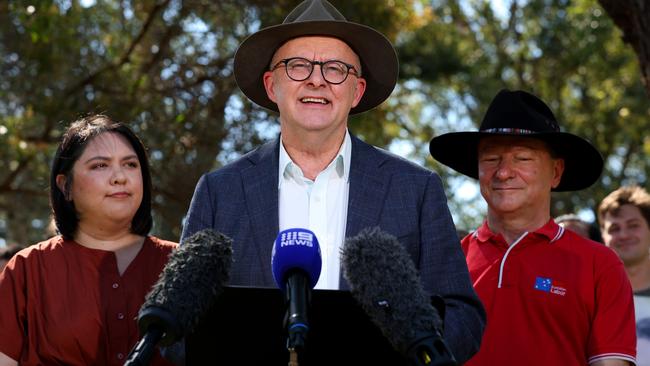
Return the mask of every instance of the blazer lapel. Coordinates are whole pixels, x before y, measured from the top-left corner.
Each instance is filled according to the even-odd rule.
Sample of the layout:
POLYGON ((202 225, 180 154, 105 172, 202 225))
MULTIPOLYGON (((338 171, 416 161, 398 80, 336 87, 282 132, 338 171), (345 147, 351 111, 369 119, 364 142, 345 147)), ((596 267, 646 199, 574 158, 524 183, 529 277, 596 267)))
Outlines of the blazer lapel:
POLYGON ((247 208, 251 221, 254 243, 260 256, 261 269, 265 285, 273 287, 274 283, 271 266, 271 256, 273 244, 279 230, 278 207, 278 170, 279 138, 262 146, 248 157, 252 165, 241 172, 247 208))
MULTIPOLYGON (((346 231, 345 238, 351 237, 356 235, 364 228, 377 226, 384 203, 390 181, 390 177, 380 168, 385 159, 376 152, 374 147, 363 142, 354 136, 351 136, 352 142, 352 149, 350 173, 350 182, 346 231)), ((340 273, 340 289, 348 290, 349 286, 340 273)))
POLYGON ((375 226, 378 224, 381 211, 383 207, 390 178, 379 168, 385 159, 375 151, 375 148, 352 136, 352 152, 350 174, 350 182, 348 208, 346 231, 346 237, 354 236, 361 230, 365 228, 375 226))

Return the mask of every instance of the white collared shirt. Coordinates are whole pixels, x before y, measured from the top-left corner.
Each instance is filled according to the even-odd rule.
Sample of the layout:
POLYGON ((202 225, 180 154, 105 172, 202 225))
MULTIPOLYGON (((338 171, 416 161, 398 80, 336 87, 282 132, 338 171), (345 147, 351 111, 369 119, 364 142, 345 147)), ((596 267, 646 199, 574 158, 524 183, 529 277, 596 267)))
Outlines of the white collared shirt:
POLYGON ((318 174, 314 181, 306 178, 300 168, 290 158, 281 141, 279 156, 279 180, 278 184, 279 198, 279 223, 280 231, 292 228, 306 228, 314 232, 319 243, 322 257, 322 267, 320 276, 315 288, 320 289, 339 289, 340 261, 340 252, 345 236, 349 190, 349 176, 351 157, 351 139, 347 129, 344 140, 338 153, 326 168, 318 174))

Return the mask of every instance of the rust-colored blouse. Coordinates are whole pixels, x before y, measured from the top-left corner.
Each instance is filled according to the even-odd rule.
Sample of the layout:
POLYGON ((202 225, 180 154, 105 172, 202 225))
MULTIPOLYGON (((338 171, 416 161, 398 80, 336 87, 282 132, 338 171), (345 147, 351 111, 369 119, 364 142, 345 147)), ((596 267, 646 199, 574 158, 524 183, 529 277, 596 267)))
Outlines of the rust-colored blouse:
MULTIPOLYGON (((113 252, 86 248, 73 241, 67 241, 58 236, 29 247, 15 255, 0 275, 0 351, 24 365, 123 365, 130 350, 139 339, 137 324, 137 313, 151 287, 157 280, 171 252, 177 244, 152 237, 147 237, 140 251, 122 275, 119 275, 116 258, 113 252)), ((170 365, 157 352, 150 365, 170 365)))

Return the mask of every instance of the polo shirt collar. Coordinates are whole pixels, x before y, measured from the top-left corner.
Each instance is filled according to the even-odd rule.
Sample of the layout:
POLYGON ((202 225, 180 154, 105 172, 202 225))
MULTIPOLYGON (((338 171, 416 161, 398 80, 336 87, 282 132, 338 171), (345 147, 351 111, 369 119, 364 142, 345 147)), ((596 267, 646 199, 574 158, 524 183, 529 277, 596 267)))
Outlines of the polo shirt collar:
MULTIPOLYGON (((548 239, 548 243, 552 243, 558 240, 564 234, 564 228, 560 226, 551 218, 546 224, 534 231, 528 234, 537 234, 548 239)), ((503 242, 505 241, 502 235, 492 232, 489 227, 486 219, 481 226, 472 234, 482 243, 490 241, 499 242, 503 242)))

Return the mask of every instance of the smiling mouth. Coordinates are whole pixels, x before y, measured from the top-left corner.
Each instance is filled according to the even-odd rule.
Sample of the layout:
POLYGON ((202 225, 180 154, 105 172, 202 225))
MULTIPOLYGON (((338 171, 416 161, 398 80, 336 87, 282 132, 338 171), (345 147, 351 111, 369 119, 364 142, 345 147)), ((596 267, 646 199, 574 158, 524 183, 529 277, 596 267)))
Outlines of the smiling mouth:
POLYGON ((620 243, 614 246, 620 249, 625 249, 633 247, 637 246, 636 245, 635 243, 620 243))
POLYGON ((493 190, 498 191, 510 191, 515 190, 514 188, 504 187, 497 187, 493 188, 493 190))
POLYGON ((320 98, 306 97, 307 98, 302 98, 299 100, 303 103, 312 104, 317 104, 326 105, 330 103, 329 100, 328 100, 324 98, 320 98))

